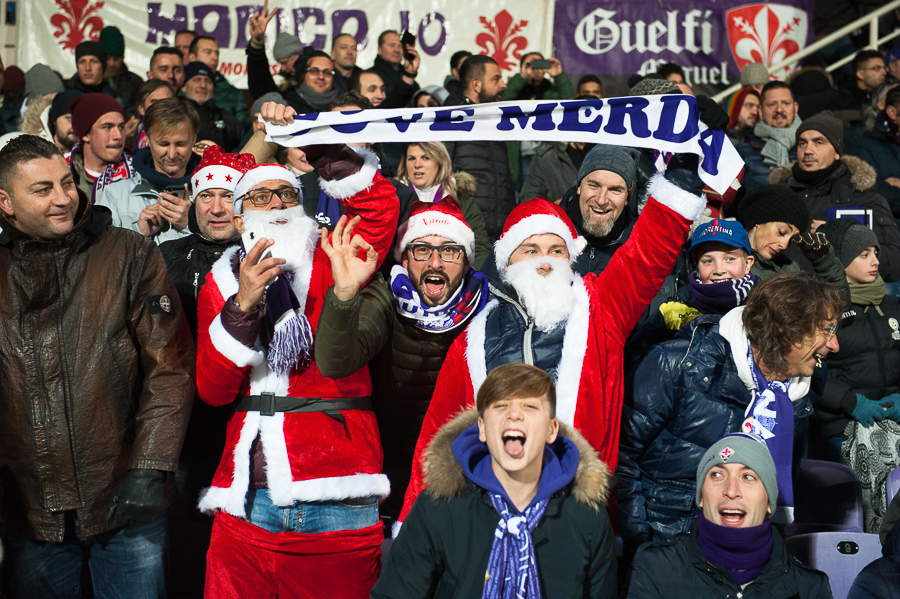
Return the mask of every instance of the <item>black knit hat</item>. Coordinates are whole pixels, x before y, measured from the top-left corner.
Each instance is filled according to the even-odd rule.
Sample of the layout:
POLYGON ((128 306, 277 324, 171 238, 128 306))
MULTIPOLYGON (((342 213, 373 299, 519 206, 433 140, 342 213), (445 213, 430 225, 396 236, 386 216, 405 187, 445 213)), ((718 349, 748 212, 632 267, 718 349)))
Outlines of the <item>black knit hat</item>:
POLYGON ((843 137, 844 132, 842 121, 836 117, 831 110, 824 110, 802 121, 796 132, 796 140, 799 141, 800 136, 804 131, 814 130, 826 137, 839 155, 844 154, 843 137))
POLYGON ((104 47, 101 43, 93 41, 84 41, 77 45, 75 49, 76 63, 84 56, 94 56, 100 61, 102 70, 106 70, 107 53, 104 47))
POLYGON ((828 222, 817 229, 824 234, 832 246, 837 257, 845 269, 851 262, 870 246, 880 247, 875 233, 869 228, 853 218, 838 218, 828 222))
POLYGON ((809 211, 802 198, 785 185, 765 185, 756 188, 749 192, 741 202, 739 206, 739 221, 748 232, 756 225, 772 222, 782 222, 794 225, 801 232, 807 231, 810 223, 809 211))

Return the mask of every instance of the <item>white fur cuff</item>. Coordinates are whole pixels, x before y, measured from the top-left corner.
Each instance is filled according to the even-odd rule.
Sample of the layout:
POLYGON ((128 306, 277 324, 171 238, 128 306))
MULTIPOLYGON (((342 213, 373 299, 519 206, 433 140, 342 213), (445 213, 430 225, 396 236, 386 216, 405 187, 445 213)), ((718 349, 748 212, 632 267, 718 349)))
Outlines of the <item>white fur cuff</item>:
POLYGON ((380 170, 380 164, 376 155, 373 151, 366 149, 354 148, 364 159, 364 163, 358 172, 339 180, 327 181, 320 178, 320 186, 328 195, 340 200, 346 200, 370 187, 375 175, 380 170))
POLYGON ((707 204, 706 197, 702 195, 698 196, 680 188, 665 179, 662 173, 658 173, 651 178, 648 189, 652 198, 674 211, 689 221, 693 222, 700 217, 707 204))
POLYGON ((227 332, 221 322, 221 314, 216 316, 209 328, 209 333, 212 344, 222 355, 230 360, 238 367, 255 366, 263 363, 265 359, 263 352, 252 349, 244 345, 227 332))

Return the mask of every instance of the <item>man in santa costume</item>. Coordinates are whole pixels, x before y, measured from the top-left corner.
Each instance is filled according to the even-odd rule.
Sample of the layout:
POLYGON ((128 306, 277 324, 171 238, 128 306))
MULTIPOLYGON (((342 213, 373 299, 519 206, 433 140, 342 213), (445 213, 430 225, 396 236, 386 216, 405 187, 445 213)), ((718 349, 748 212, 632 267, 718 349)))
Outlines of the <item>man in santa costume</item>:
MULTIPOLYGON (((367 597, 380 569, 380 546, 383 536, 376 502, 389 493, 389 481, 382 473, 382 451, 375 417, 370 404, 371 383, 366 368, 339 380, 322 376, 313 360, 312 342, 325 294, 333 282, 329 260, 317 245, 317 224, 304 213, 299 180, 282 165, 261 164, 247 171, 234 191, 234 223, 240 233, 253 233, 255 244, 227 251, 212 269, 199 298, 198 387, 201 398, 211 405, 230 405, 234 412, 228 424, 225 450, 210 488, 201 495, 200 510, 216 514, 207 562, 206 597, 367 597)), ((307 159, 320 174, 323 190, 342 201, 363 241, 360 246, 373 261, 386 254, 398 221, 397 199, 393 186, 379 174, 377 161, 373 153, 332 145, 306 147, 307 159)), ((290 120, 278 106, 276 121, 290 120)))
MULTIPOLYGON (((700 216, 706 200, 699 195, 703 185, 696 173, 697 157, 678 155, 671 160, 665 175, 656 174, 649 184, 650 198, 626 243, 615 254, 602 274, 576 275, 571 266, 586 245, 561 207, 540 198, 518 205, 507 219, 493 252, 503 285, 492 289, 494 298, 455 341, 448 352, 418 441, 411 479, 399 521, 403 521, 424 486, 423 457, 434 433, 461 410, 470 408, 487 373, 502 363, 522 362, 540 367, 555 377, 558 397, 557 414, 561 422, 577 427, 612 470, 616 468, 620 418, 623 395, 623 349, 625 340, 671 270, 692 221, 700 216)), ((586 158, 578 175, 578 185, 594 186, 596 196, 589 206, 598 220, 611 217, 614 212, 606 195, 634 180, 634 163, 623 148, 597 145, 586 158)), ((511 451, 521 446, 510 442, 511 451)))

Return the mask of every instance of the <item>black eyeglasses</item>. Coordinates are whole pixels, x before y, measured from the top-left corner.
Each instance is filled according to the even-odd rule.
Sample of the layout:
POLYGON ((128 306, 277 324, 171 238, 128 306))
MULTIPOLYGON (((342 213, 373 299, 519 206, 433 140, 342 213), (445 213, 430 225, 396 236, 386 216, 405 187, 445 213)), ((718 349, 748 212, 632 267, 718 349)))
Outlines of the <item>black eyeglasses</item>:
POLYGON ((334 70, 326 69, 320 69, 315 67, 311 67, 306 69, 306 71, 314 75, 314 76, 323 75, 327 77, 332 77, 336 74, 334 70))
POLYGON ((292 187, 283 187, 279 189, 267 189, 265 188, 253 190, 245 195, 241 200, 249 200, 255 206, 260 207, 264 207, 270 204, 276 194, 284 205, 299 203, 300 189, 292 187))
POLYGON ((408 245, 409 252, 414 260, 420 262, 430 260, 435 250, 443 262, 457 262, 460 258, 465 248, 460 245, 448 244, 437 246, 422 242, 416 242, 408 245))

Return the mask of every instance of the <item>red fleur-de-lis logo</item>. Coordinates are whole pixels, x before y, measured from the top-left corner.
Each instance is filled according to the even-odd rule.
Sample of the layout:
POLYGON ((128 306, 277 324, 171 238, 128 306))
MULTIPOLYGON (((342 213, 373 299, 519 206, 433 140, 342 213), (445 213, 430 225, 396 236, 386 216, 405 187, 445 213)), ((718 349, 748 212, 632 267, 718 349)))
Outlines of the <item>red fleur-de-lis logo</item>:
POLYGON ((102 18, 94 13, 103 8, 105 4, 101 1, 89 0, 53 0, 61 11, 51 16, 50 21, 54 28, 53 36, 58 39, 58 43, 65 49, 74 51, 77 45, 86 40, 96 41, 104 25, 102 18))
POLYGON ((489 55, 496 61, 501 70, 508 70, 517 66, 517 62, 508 60, 511 55, 516 61, 522 57, 522 52, 527 49, 528 41, 525 35, 518 35, 527 24, 528 20, 520 20, 515 26, 513 16, 506 10, 502 10, 491 20, 484 16, 478 18, 488 33, 483 32, 478 34, 475 41, 482 50, 481 54, 489 55))
POLYGON ((760 63, 768 67, 789 57, 805 47, 808 35, 809 19, 807 12, 797 7, 778 4, 755 4, 732 9, 726 12, 727 31, 730 49, 739 69, 743 69, 749 63, 760 63))

